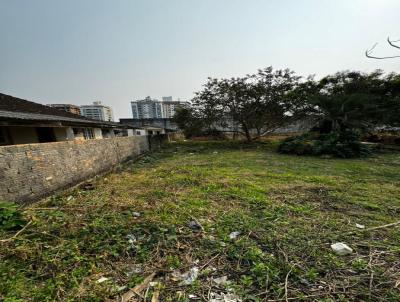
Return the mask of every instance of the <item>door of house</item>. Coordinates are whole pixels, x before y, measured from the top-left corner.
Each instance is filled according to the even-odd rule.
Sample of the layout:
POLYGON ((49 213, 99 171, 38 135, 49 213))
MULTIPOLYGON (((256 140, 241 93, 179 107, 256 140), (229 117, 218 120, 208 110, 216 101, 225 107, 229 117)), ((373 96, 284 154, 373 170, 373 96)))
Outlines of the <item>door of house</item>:
POLYGON ((38 139, 40 143, 49 142, 54 142, 56 141, 53 129, 49 127, 37 127, 36 129, 38 137, 38 139))

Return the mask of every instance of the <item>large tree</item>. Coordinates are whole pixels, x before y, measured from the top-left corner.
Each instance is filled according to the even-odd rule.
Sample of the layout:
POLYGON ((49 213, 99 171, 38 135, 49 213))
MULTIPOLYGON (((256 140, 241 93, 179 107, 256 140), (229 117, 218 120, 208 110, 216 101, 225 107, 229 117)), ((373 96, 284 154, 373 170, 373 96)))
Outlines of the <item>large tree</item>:
POLYGON ((311 104, 313 104, 316 111, 324 122, 328 131, 334 131, 339 132, 348 129, 366 130, 372 129, 378 125, 393 124, 396 119, 396 112, 399 106, 398 76, 394 75, 384 76, 382 71, 378 70, 370 74, 352 71, 340 72, 330 76, 325 77, 318 82, 317 87, 317 93, 311 97, 311 104))
POLYGON ((202 91, 198 92, 193 100, 193 104, 202 114, 208 125, 216 127, 221 129, 229 126, 245 136, 248 141, 253 140, 284 126, 294 121, 300 117, 300 113, 304 108, 304 100, 297 97, 301 94, 296 93, 292 93, 296 88, 300 87, 300 77, 296 76, 293 72, 287 69, 273 71, 272 66, 258 71, 256 74, 249 75, 239 78, 221 79, 209 78, 202 91))

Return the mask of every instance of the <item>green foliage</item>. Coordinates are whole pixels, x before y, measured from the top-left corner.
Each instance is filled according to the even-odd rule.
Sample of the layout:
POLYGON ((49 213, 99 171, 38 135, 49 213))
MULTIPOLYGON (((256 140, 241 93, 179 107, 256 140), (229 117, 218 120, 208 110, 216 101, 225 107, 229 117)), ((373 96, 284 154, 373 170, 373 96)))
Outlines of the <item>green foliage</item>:
POLYGON ((0 201, 0 229, 7 230, 11 230, 16 229, 24 225, 25 223, 21 216, 20 212, 18 211, 18 207, 16 204, 9 202, 0 201))
POLYGON ((280 153, 301 155, 331 155, 336 157, 345 158, 364 157, 371 154, 371 150, 368 146, 361 144, 359 137, 355 132, 349 131, 345 131, 341 133, 333 132, 326 134, 312 133, 308 133, 298 136, 291 137, 285 140, 279 145, 278 150, 280 153))

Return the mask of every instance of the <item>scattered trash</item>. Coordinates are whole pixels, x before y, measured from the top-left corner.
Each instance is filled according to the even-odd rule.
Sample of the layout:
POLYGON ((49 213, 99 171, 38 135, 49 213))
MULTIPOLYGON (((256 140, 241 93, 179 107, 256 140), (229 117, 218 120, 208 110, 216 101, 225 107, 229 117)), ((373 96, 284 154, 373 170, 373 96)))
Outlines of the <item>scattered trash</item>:
POLYGON ((218 154, 218 151, 214 151, 213 154, 218 154))
POLYGON ((133 217, 136 217, 137 218, 141 216, 142 215, 138 212, 134 212, 132 213, 133 217))
POLYGON ((100 283, 102 283, 110 279, 106 277, 102 277, 100 278, 95 282, 100 283))
POLYGON ((136 248, 135 243, 136 241, 137 243, 137 241, 136 237, 132 234, 128 234, 127 237, 129 245, 129 249, 134 249, 136 248))
POLYGON ((153 281, 149 283, 149 286, 152 287, 158 286, 160 283, 156 281, 153 281))
POLYGON ((133 275, 134 274, 139 274, 143 272, 143 268, 141 264, 136 264, 132 266, 129 271, 126 272, 126 275, 129 277, 133 275))
POLYGON ((220 246, 222 247, 226 247, 226 243, 224 242, 220 242, 220 246))
POLYGON ((237 238, 240 234, 240 232, 239 231, 235 231, 229 234, 229 238, 232 240, 237 238))
POLYGON ((331 247, 335 253, 341 256, 344 255, 351 254, 353 251, 349 246, 344 243, 340 242, 338 243, 332 244, 331 247))
POLYGON ((69 201, 73 199, 73 196, 71 195, 69 195, 66 200, 69 201))
POLYGON ((189 153, 190 155, 194 155, 194 153, 189 153))
POLYGON ((356 223, 356 227, 360 229, 365 229, 365 225, 360 224, 356 223))
POLYGON ((178 271, 173 272, 172 276, 174 280, 181 280, 183 281, 179 284, 182 285, 189 285, 194 282, 197 278, 198 277, 199 269, 198 267, 193 267, 187 272, 182 274, 178 271))
POLYGON ((116 290, 119 292, 126 289, 128 287, 126 286, 117 286, 116 290))
POLYGON ((203 230, 203 228, 200 223, 196 220, 193 220, 188 223, 188 227, 193 231, 195 232, 199 232, 199 231, 203 230))
POLYGON ((53 179, 53 177, 51 176, 47 177, 46 176, 45 180, 49 181, 53 179))
POLYGON ((188 297, 190 299, 197 299, 198 297, 197 296, 193 294, 189 294, 188 297))
POLYGON ((226 285, 228 283, 227 276, 221 276, 223 277, 213 278, 212 280, 215 284, 220 285, 226 285))
POLYGON ((210 302, 242 302, 242 301, 239 297, 232 293, 219 293, 221 294, 211 292, 210 295, 210 299, 207 301, 210 302))

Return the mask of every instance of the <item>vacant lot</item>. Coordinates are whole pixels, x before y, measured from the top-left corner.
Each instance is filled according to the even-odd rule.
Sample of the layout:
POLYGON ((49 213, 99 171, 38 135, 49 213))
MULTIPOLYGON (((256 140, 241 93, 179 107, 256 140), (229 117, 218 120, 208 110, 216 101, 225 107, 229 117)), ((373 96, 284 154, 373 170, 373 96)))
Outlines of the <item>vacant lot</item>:
MULTIPOLYGON (((85 185, 54 196, 23 209, 24 219, 31 224, 14 238, 0 244, 0 301, 97 301, 114 300, 151 275, 154 281, 131 301, 151 301, 154 292, 160 293, 159 301, 209 301, 211 297, 229 292, 243 301, 400 301, 400 232, 398 226, 370 229, 400 220, 400 153, 381 154, 365 160, 347 160, 286 156, 275 153, 271 143, 248 146, 234 143, 204 142, 171 144, 164 150, 123 166, 120 171, 97 178, 85 185), (345 256, 335 255, 329 246, 336 242, 345 242, 353 249, 353 253, 345 256), (192 283, 180 274, 198 268, 198 275, 192 283), (235 239, 228 236, 234 231, 241 232, 235 239), (364 225, 365 229, 356 228, 356 223, 364 225)), ((16 232, 0 232, 2 239, 12 237, 16 232)))

